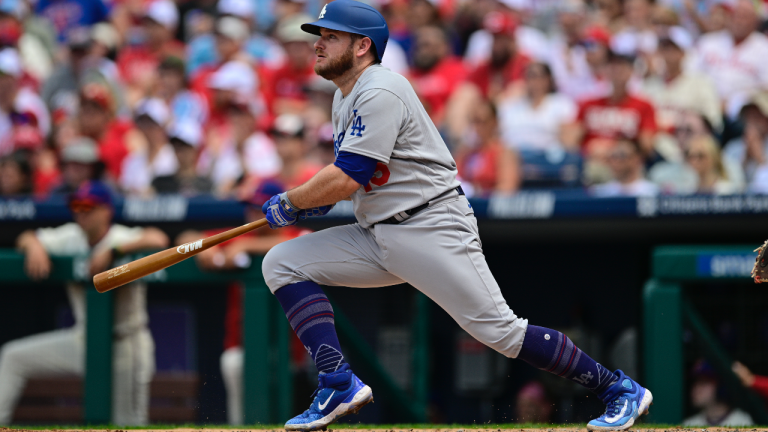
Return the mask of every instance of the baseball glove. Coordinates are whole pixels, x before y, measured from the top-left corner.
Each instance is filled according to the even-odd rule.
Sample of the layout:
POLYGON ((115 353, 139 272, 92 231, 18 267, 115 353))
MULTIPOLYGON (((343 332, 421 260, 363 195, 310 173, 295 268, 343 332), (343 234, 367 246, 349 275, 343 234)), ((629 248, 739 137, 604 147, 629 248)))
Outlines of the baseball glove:
POLYGON ((766 262, 766 255, 768 252, 768 240, 754 251, 758 253, 751 275, 756 283, 768 282, 768 262, 766 262))

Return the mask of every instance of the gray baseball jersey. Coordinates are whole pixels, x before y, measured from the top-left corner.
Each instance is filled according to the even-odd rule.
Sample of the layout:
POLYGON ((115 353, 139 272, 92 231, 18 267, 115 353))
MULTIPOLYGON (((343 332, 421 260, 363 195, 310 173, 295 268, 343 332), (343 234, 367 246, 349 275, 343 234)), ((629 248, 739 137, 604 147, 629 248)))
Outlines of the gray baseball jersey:
POLYGON ((509 357, 517 357, 529 322, 514 314, 507 304, 484 258, 474 211, 466 198, 451 190, 459 185, 454 161, 410 85, 404 78, 380 66, 371 66, 362 74, 351 92, 344 99, 338 91, 333 106, 336 149, 368 156, 379 161, 376 173, 369 183, 353 194, 354 210, 359 223, 330 228, 279 244, 268 252, 262 264, 265 281, 273 293, 284 286, 310 280, 322 285, 357 287, 379 287, 408 283, 429 297, 450 314, 463 329, 488 346, 509 357), (381 224, 377 222, 428 202, 428 207, 398 224, 381 224))
POLYGON ((362 227, 368 227, 395 214, 421 205, 445 192, 458 186, 456 163, 410 84, 404 77, 377 64, 367 68, 359 78, 351 92, 345 98, 338 89, 333 102, 333 116, 335 152, 345 151, 369 157, 379 161, 374 175, 368 184, 358 189, 352 196, 356 218, 362 227))

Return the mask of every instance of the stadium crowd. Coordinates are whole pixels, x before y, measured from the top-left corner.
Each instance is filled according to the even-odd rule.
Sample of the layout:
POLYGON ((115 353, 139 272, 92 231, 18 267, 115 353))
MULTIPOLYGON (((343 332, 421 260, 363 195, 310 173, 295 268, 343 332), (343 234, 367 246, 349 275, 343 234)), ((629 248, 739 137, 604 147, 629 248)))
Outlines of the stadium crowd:
MULTIPOLYGON (((644 196, 660 194, 711 194, 768 193, 768 2, 748 0, 371 0, 387 17, 391 36, 382 64, 408 78, 455 156, 465 189, 476 196, 510 194, 524 187, 583 188, 596 196, 644 196)), ((318 0, 0 0, 0 196, 70 194, 88 179, 102 179, 123 195, 142 196, 165 193, 204 194, 245 199, 266 179, 288 188, 298 185, 334 159, 334 138, 329 114, 336 86, 314 75, 314 37, 300 30, 324 5, 318 0)))

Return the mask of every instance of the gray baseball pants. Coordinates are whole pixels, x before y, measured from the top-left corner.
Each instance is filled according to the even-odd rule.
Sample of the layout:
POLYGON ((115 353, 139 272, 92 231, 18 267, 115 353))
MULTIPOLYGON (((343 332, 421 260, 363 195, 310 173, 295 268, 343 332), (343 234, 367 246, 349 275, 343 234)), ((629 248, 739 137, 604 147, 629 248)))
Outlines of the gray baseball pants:
POLYGON ((263 261, 263 273, 267 284, 273 293, 283 286, 309 280, 321 285, 363 288, 382 287, 408 283, 430 298, 447 312, 468 333, 489 347, 510 358, 516 357, 521 349, 528 322, 516 316, 506 303, 484 257, 474 213, 465 197, 453 193, 430 203, 429 207, 397 225, 377 224, 369 228, 363 228, 358 224, 339 226, 306 235, 280 244, 271 249, 263 261))

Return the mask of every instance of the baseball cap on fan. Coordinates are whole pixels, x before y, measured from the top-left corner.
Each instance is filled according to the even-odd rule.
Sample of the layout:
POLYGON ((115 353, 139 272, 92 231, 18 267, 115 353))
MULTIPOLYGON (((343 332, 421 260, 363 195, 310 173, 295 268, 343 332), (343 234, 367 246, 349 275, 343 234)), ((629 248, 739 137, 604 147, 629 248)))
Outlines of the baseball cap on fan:
POLYGON ((231 15, 246 19, 250 19, 254 18, 254 11, 253 6, 250 0, 219 0, 217 6, 217 10, 220 15, 231 15))
POLYGON ((202 141, 202 137, 203 133, 199 123, 191 119, 178 119, 170 124, 167 130, 168 136, 172 144, 177 141, 183 144, 188 145, 194 148, 198 148, 202 141))
POLYGON ((675 46, 682 51, 687 51, 693 48, 694 44, 694 39, 686 29, 678 26, 674 26, 667 29, 667 34, 659 39, 659 45, 663 45, 670 44, 675 46))
POLYGON ((21 77, 23 73, 22 63, 17 51, 12 48, 5 48, 0 51, 0 74, 17 78, 21 77))
POLYGON ((505 35, 514 36, 517 28, 517 22, 511 15, 495 11, 489 13, 484 17, 483 24, 483 28, 490 33, 494 35, 505 35))
POLYGON ((144 17, 148 18, 172 31, 176 29, 179 19, 179 14, 176 6, 171 0, 153 0, 147 7, 144 17))
POLYGON ((250 36, 250 30, 247 23, 242 18, 231 16, 223 16, 216 21, 215 34, 237 42, 245 41, 250 36))
POLYGON ((243 94, 251 95, 255 91, 257 83, 254 72, 250 66, 240 61, 231 61, 221 66, 215 73, 211 75, 208 84, 209 88, 220 90, 228 90, 243 94))
POLYGON ((170 116, 169 110, 164 102, 157 98, 148 98, 150 99, 145 99, 139 102, 134 112, 135 116, 137 120, 143 117, 147 117, 159 126, 164 127, 168 121, 170 116))
POLYGON ((755 108, 764 116, 768 119, 768 91, 761 91, 754 94, 744 106, 741 111, 742 115, 747 108, 755 108))

